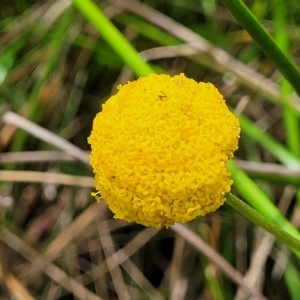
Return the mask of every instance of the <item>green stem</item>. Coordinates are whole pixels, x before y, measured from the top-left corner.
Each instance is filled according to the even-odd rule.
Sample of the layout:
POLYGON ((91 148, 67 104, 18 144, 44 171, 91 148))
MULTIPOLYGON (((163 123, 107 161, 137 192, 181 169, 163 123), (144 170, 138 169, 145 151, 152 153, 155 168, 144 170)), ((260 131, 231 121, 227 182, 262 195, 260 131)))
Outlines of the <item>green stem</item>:
MULTIPOLYGON (((296 238, 300 240, 300 234, 296 228, 283 216, 279 210, 270 200, 262 190, 240 169, 236 165, 233 161, 228 161, 227 166, 228 170, 231 172, 231 176, 234 182, 234 186, 249 204, 265 218, 270 222, 271 222, 278 226, 296 238)), ((300 257, 300 251, 299 253, 299 259, 300 257)))
POLYGON ((89 0, 72 0, 74 5, 80 12, 97 30, 106 41, 112 48, 132 70, 137 76, 146 76, 151 73, 155 73, 151 67, 141 58, 136 50, 130 43, 114 25, 103 13, 96 4, 89 0))
POLYGON ((253 209, 237 197, 230 193, 226 195, 227 203, 242 214, 251 221, 257 225, 263 228, 290 247, 292 251, 297 253, 299 256, 300 252, 300 240, 297 239, 283 230, 273 223, 272 223, 266 219, 260 214, 253 209))
POLYGON ((262 26, 259 22, 247 7, 241 0, 220 0, 228 9, 233 15, 239 23, 243 26, 265 54, 271 59, 278 69, 282 74, 291 84, 294 88, 297 94, 300 96, 300 74, 294 65, 287 57, 278 46, 273 39, 262 26))
MULTIPOLYGON (((288 9, 285 0, 277 0, 274 6, 273 11, 274 24, 275 34, 275 40, 282 51, 288 56, 289 50, 289 38, 288 33, 286 29, 287 20, 288 16, 288 9)), ((283 105, 283 118, 286 130, 286 142, 292 154, 296 157, 300 157, 300 137, 299 118, 294 112, 289 105, 283 105)), ((284 104, 291 104, 291 95, 293 91, 291 86, 284 78, 280 78, 281 96, 284 104)))

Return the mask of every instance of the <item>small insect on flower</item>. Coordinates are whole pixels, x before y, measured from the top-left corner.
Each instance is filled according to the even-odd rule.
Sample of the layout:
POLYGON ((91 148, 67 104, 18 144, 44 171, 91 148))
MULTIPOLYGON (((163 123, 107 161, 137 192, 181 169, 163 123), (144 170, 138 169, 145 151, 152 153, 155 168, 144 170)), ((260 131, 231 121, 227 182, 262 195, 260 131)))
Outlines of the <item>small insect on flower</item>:
POLYGON ((228 110, 221 94, 211 83, 198 83, 182 74, 174 76, 152 74, 118 87, 119 91, 104 104, 101 112, 97 114, 94 120, 92 132, 88 140, 91 145, 90 161, 95 175, 95 186, 99 193, 95 195, 98 200, 103 198, 117 218, 153 227, 169 226, 177 222, 184 223, 215 210, 225 202, 225 194, 230 191, 232 183, 226 164, 238 147, 238 138, 240 134, 239 120, 228 110))
POLYGON ((159 99, 162 100, 165 98, 167 98, 167 97, 164 92, 160 91, 160 93, 163 95, 158 95, 159 99))

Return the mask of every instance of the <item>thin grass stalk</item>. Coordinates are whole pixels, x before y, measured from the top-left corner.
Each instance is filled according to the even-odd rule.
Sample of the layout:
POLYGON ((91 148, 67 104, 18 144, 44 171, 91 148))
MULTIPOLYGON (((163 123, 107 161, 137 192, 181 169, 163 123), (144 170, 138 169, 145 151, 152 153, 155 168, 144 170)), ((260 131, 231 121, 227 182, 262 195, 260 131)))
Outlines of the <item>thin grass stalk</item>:
POLYGON ((112 48, 132 70, 137 76, 146 76, 151 73, 155 73, 153 69, 141 58, 136 50, 130 43, 114 25, 104 14, 95 3, 89 0, 72 0, 73 4, 88 21, 96 28, 99 33, 106 41, 112 48))
POLYGON ((263 228, 272 234, 278 239, 282 241, 300 258, 300 238, 298 239, 288 233, 284 230, 282 230, 279 226, 274 224, 274 222, 271 222, 264 217, 264 216, 260 214, 245 203, 237 197, 230 193, 226 195, 227 204, 229 204, 238 211, 255 224, 263 228))
POLYGON ((281 73, 291 84, 295 90, 300 97, 300 74, 292 61, 286 56, 273 39, 247 7, 241 0, 221 0, 221 1, 233 15, 239 23, 243 26, 265 54, 269 57, 281 73))
MULTIPOLYGON (((288 13, 286 3, 284 0, 278 0, 275 5, 273 10, 273 14, 275 33, 275 39, 277 43, 283 52, 288 56, 289 50, 289 39, 286 28, 287 21, 288 17, 288 13)), ((292 154, 296 157, 300 157, 300 135, 299 120, 297 116, 291 108, 287 105, 283 105, 283 118, 284 124, 286 131, 286 142, 289 149, 292 154)), ((284 279, 292 299, 298 299, 299 281, 300 275, 297 269, 293 268, 291 263, 289 261, 285 268, 284 279)), ((287 80, 280 78, 280 92, 284 103, 288 104, 291 102, 292 88, 287 80)), ((300 203, 300 188, 296 192, 296 198, 299 205, 300 203)))

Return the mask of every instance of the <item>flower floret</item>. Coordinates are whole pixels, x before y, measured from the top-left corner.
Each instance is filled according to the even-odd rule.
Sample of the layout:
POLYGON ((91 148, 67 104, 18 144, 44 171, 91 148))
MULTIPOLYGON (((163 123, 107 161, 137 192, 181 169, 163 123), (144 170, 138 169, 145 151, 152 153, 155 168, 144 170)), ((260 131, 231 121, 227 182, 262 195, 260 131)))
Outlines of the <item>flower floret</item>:
POLYGON ((228 109, 222 96, 211 83, 198 83, 182 74, 173 76, 153 74, 118 87, 119 91, 104 104, 102 110, 95 118, 89 142, 92 148, 90 159, 95 175, 95 186, 117 218, 154 227, 169 226, 176 222, 184 223, 215 210, 224 203, 226 193, 230 191, 232 183, 226 164, 238 146, 238 139, 240 132, 239 121, 228 109))

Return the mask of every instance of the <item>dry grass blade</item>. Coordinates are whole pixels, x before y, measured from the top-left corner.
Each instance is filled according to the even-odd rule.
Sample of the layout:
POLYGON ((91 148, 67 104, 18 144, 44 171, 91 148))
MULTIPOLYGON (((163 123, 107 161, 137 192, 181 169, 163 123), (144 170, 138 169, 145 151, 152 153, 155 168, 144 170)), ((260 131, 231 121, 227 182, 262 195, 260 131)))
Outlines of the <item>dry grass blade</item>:
POLYGON ((17 300, 33 300, 35 299, 32 295, 25 287, 21 281, 13 275, 9 269, 9 263, 8 265, 9 256, 7 256, 8 252, 7 250, 8 248, 6 244, 1 241, 0 242, 0 285, 1 283, 0 292, 0 298, 3 297, 3 298, 10 297, 17 300), (4 294, 4 289, 5 291, 5 297, 4 294))
MULTIPOLYGON (((266 232, 261 232, 261 229, 258 229, 257 236, 259 239, 259 243, 252 256, 251 265, 246 274, 244 280, 251 286, 256 288, 260 288, 263 278, 262 279, 263 273, 263 267, 270 252, 272 248, 275 237, 270 234, 266 232)), ((247 296, 241 288, 239 290, 234 300, 244 300, 248 299, 248 294, 247 296)))
POLYGON ((49 172, 25 171, 0 171, 0 177, 1 181, 14 182, 26 182, 47 183, 64 185, 84 187, 90 187, 90 188, 94 187, 94 180, 92 177, 80 176, 76 176, 64 174, 49 172))
POLYGON ((14 299, 19 300, 33 300, 35 299, 28 291, 20 282, 14 275, 10 274, 6 274, 6 280, 5 278, 6 284, 10 292, 14 299))
POLYGON ((159 291, 153 287, 153 286, 150 282, 138 268, 130 259, 125 260, 122 264, 123 269, 127 272, 139 287, 148 295, 150 299, 160 300, 164 300, 165 299, 159 291))
MULTIPOLYGON (((113 260, 106 259, 106 263, 108 267, 114 284, 115 290, 118 295, 119 300, 120 299, 132 299, 132 295, 130 294, 126 284, 123 277, 122 272, 119 267, 119 266, 118 262, 113 264, 113 260)), ((102 234, 100 230, 99 237, 102 245, 106 258, 110 257, 114 257, 116 259, 114 256, 114 244, 112 238, 110 234, 102 234)), ((104 226, 108 226, 107 225, 103 225, 100 227, 107 232, 108 230, 109 229, 104 226)))
POLYGON ((295 177, 300 179, 300 171, 296 170, 292 170, 284 166, 278 164, 270 163, 253 162, 235 159, 235 161, 240 168, 251 174, 279 175, 295 177))
POLYGON ((41 140, 62 150, 63 150, 70 155, 87 165, 89 165, 89 159, 88 155, 84 151, 57 135, 42 127, 11 111, 7 111, 2 115, 1 120, 6 123, 13 125, 25 131, 41 140))
POLYGON ((100 204, 96 203, 92 205, 83 211, 70 225, 67 229, 63 232, 54 240, 49 244, 43 255, 48 262, 53 260, 58 257, 67 246, 76 238, 85 231, 87 227, 97 219, 100 220, 104 217, 105 211, 105 206, 104 202, 100 203, 100 204))
POLYGON ((185 299, 185 295, 187 288, 187 279, 182 277, 181 273, 182 263, 182 259, 184 252, 185 244, 185 240, 179 235, 178 234, 175 241, 174 252, 170 269, 169 289, 170 289, 171 300, 184 299, 185 299))
MULTIPOLYGON (((101 281, 102 284, 106 284, 102 280, 108 272, 112 272, 115 268, 122 267, 131 278, 150 299, 161 300, 165 298, 161 294, 151 283, 133 262, 131 261, 130 256, 137 252, 155 235, 160 231, 153 228, 146 228, 140 232, 121 249, 113 251, 109 250, 106 254, 106 258, 103 262, 96 265, 93 264, 91 271, 87 271, 86 275, 90 276, 89 279, 83 279, 86 284, 101 281)), ((112 231, 128 225, 126 222, 115 220, 108 220, 100 223, 97 227, 99 236, 104 237, 102 236, 111 235, 112 231)), ((104 242, 103 242, 107 248, 107 243, 104 242)), ((99 250, 96 251, 99 255, 99 250)))
POLYGON ((0 154, 0 164, 13 163, 21 163, 38 162, 59 161, 74 161, 75 159, 74 157, 64 152, 56 151, 25 151, 23 152, 1 153, 0 154))
MULTIPOLYGON (((92 300, 101 300, 101 298, 94 294, 90 291, 86 289, 83 285, 74 279, 70 278, 66 273, 52 263, 48 263, 41 259, 33 265, 38 269, 48 275, 52 280, 56 282, 67 290, 74 294, 78 299, 85 300, 87 299, 92 300)), ((21 254, 25 258, 32 264, 39 255, 34 249, 29 246, 23 241, 11 232, 5 228, 1 228, 0 233, 0 239, 17 252, 21 254)))
MULTIPOLYGON (((252 256, 250 262, 250 266, 245 274, 244 278, 251 286, 259 288, 259 284, 263 285, 262 284, 264 267, 271 251, 273 244, 275 240, 275 237, 259 228, 257 228, 256 234, 257 246, 253 251, 252 256)), ((291 186, 287 186, 284 190, 281 198, 279 202, 278 206, 283 215, 285 215, 296 191, 291 186)), ((248 299, 243 290, 239 288, 235 296, 235 300, 241 300, 248 299)), ((279 252, 281 253, 285 251, 279 252)))
POLYGON ((262 300, 266 300, 266 298, 257 290, 249 285, 244 279, 241 273, 235 269, 221 256, 216 251, 203 241, 192 231, 185 226, 177 223, 170 228, 173 230, 194 246, 199 250, 206 256, 216 265, 230 278, 237 284, 245 289, 252 295, 257 299, 262 300))
MULTIPOLYGON (((103 222, 102 224, 98 226, 99 236, 105 252, 106 252, 106 259, 104 263, 98 267, 95 268, 94 271, 97 277, 105 275, 104 271, 109 271, 111 274, 117 270, 115 275, 117 278, 120 277, 119 266, 121 266, 131 277, 146 294, 152 299, 160 300, 165 299, 152 285, 143 274, 130 259, 129 257, 139 250, 142 247, 155 235, 160 231, 153 228, 146 228, 134 237, 126 246, 119 250, 114 252, 110 249, 114 249, 113 243, 109 228, 107 222, 103 222)), ((115 289, 120 291, 118 293, 121 299, 125 299, 127 295, 123 293, 124 289, 120 286, 115 289)), ((123 283, 119 280, 114 280, 118 285, 123 283)))
MULTIPOLYGON (((114 253, 106 259, 105 263, 102 264, 97 267, 97 274, 101 275, 108 271, 107 266, 105 266, 109 264, 111 270, 116 267, 123 263, 125 261, 132 255, 136 252, 147 242, 155 235, 160 231, 158 230, 150 227, 145 229, 141 232, 129 242, 126 246, 114 253)), ((102 225, 101 224, 101 229, 100 234, 103 234, 103 230, 105 230, 105 232, 108 232, 107 225, 106 226, 104 221, 102 225)))

